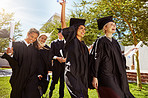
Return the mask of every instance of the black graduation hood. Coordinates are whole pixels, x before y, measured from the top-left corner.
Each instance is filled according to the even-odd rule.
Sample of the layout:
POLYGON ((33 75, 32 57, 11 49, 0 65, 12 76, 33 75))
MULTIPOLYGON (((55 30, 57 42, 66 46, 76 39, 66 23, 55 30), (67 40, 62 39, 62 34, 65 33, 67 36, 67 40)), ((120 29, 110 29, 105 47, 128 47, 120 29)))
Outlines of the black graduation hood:
POLYGON ((111 16, 107 16, 109 17, 104 17, 97 20, 99 30, 103 29, 104 25, 109 22, 114 22, 112 19, 114 18, 111 16))
POLYGON ((70 26, 77 25, 85 25, 85 21, 87 21, 85 19, 73 18, 71 18, 70 21, 70 26))

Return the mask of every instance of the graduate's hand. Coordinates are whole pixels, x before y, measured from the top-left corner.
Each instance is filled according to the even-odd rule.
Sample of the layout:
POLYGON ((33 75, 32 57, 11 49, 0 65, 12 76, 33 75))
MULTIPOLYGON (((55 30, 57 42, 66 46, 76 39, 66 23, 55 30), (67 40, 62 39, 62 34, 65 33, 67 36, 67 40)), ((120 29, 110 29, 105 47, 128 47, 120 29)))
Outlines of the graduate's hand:
POLYGON ((13 46, 10 50, 10 48, 7 48, 6 53, 6 54, 11 56, 13 53, 13 46))
POLYGON ((62 63, 66 62, 66 58, 62 58, 62 63))
POLYGON ((39 80, 42 80, 40 79, 44 76, 41 75, 38 75, 39 80))
POLYGON ((59 3, 62 5, 66 3, 66 1, 65 0, 61 0, 64 1, 59 3))
POLYGON ((48 75, 50 73, 52 73, 52 71, 48 71, 48 75))
POLYGON ((56 58, 61 64, 62 62, 62 57, 58 57, 56 58))
POLYGON ((93 77, 93 79, 92 84, 95 89, 98 89, 98 79, 95 77, 93 77))

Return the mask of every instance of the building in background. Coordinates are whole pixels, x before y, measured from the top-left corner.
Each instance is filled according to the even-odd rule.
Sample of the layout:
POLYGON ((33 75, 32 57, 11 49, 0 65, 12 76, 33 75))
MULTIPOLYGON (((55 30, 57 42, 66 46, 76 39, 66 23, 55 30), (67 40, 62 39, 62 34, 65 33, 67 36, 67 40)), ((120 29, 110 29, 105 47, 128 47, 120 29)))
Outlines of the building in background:
MULTIPOLYGON (((143 46, 139 48, 139 58, 140 70, 143 72, 147 72, 148 74, 148 47, 145 45, 143 45, 143 46)), ((126 57, 126 65, 131 69, 129 70, 136 70, 137 65, 136 67, 137 63, 136 62, 135 56, 132 57, 128 58, 130 57, 126 57), (132 65, 134 65, 134 68, 132 69, 132 65)), ((127 51, 133 47, 134 46, 125 46, 125 51, 127 51)))

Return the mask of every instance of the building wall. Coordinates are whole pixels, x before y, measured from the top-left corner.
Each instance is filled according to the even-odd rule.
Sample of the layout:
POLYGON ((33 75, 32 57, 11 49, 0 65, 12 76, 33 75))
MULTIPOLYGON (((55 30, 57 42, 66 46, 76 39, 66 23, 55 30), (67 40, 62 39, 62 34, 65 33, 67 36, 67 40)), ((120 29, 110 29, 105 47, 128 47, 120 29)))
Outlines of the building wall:
MULTIPOLYGON (((144 72, 148 72, 148 47, 144 45, 143 46, 139 48, 139 56, 140 70, 142 70, 144 72)), ((128 58, 130 57, 126 57, 126 62, 127 66, 129 66, 131 70, 132 61, 132 57, 128 58)), ((134 46, 125 46, 125 51, 126 51, 133 47, 134 46)), ((134 63, 135 67, 135 71, 136 70, 136 66, 137 64, 135 59, 134 58, 135 65, 134 63)))

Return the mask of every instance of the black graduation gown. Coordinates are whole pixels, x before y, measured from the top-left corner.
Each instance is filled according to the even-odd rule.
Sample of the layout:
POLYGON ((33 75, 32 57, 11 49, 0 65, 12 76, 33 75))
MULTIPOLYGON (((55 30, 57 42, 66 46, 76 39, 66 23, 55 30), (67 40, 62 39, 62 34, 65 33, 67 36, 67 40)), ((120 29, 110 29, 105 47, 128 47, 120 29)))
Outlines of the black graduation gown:
MULTIPOLYGON (((58 82, 58 80, 60 76, 60 74, 64 74, 65 68, 65 63, 61 63, 57 60, 53 59, 53 71, 51 72, 53 72, 52 76, 52 80, 55 81, 53 82, 57 84, 58 82)), ((60 53, 61 48, 62 50, 63 56, 65 56, 64 51, 64 39, 63 41, 55 40, 51 43, 51 50, 52 48, 53 56, 63 57, 62 56, 60 53)))
POLYGON ((41 80, 39 80, 39 84, 41 87, 42 93, 45 94, 48 87, 49 82, 50 80, 50 76, 48 76, 48 81, 47 78, 48 71, 52 71, 52 60, 53 54, 52 49, 48 46, 46 45, 44 46, 45 48, 39 50, 40 58, 40 62, 41 66, 39 67, 42 67, 38 70, 40 70, 40 74, 44 77, 41 78, 41 80))
POLYGON ((68 89, 70 93, 72 98, 81 98, 79 97, 87 98, 88 96, 88 83, 87 79, 88 75, 88 57, 89 53, 87 47, 84 42, 80 42, 76 37, 76 31, 74 27, 75 26, 71 26, 71 27, 63 29, 63 31, 62 33, 66 41, 65 47, 66 51, 66 57, 67 59, 65 65, 66 65, 65 70, 65 81, 68 89))
POLYGON ((10 81, 10 83, 12 87, 12 89, 10 97, 13 98, 40 98, 40 95, 38 89, 38 79, 37 74, 38 76, 39 60, 39 55, 37 50, 31 45, 27 47, 25 43, 23 41, 13 42, 13 58, 12 58, 6 54, 2 57, 5 58, 9 61, 9 63, 12 68, 12 75, 10 81))
POLYGON ((112 43, 108 38, 104 36, 98 39, 97 38, 98 42, 95 57, 96 58, 95 62, 95 66, 92 66, 93 71, 93 75, 98 78, 98 91, 100 95, 101 98, 134 98, 134 96, 130 93, 129 88, 128 82, 127 79, 125 65, 124 66, 125 62, 123 59, 123 56, 122 56, 120 47, 118 43, 115 39, 112 39, 112 43))

